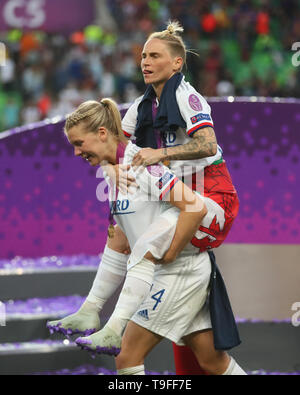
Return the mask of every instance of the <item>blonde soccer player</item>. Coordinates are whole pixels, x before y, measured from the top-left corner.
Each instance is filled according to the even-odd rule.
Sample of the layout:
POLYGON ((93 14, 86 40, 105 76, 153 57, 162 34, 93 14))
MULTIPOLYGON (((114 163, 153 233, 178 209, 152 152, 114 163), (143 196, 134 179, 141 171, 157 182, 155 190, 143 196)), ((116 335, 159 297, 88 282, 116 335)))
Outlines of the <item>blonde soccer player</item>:
POLYGON ((111 188, 110 200, 111 214, 126 236, 132 251, 144 232, 149 240, 158 240, 156 232, 169 226, 167 234, 161 233, 163 250, 162 263, 166 252, 171 254, 173 262, 168 264, 161 263, 149 252, 140 260, 129 257, 126 279, 113 315, 102 330, 92 335, 77 339, 78 344, 93 348, 102 347, 120 348, 120 352, 116 358, 116 363, 119 374, 144 374, 144 357, 165 337, 178 344, 187 344, 194 352, 201 366, 213 374, 246 374, 226 352, 215 349, 208 310, 206 305, 211 269, 209 254, 205 251, 201 252, 189 242, 199 227, 207 213, 205 202, 189 188, 168 168, 161 164, 154 166, 131 166, 133 158, 140 150, 136 145, 124 140, 121 127, 121 119, 116 104, 107 98, 98 103, 92 101, 83 104, 66 119, 65 131, 69 141, 74 147, 75 155, 85 158, 91 165, 95 166, 105 162, 115 166, 123 156, 124 163, 130 166, 137 185, 132 193, 124 195, 115 187, 111 188), (117 333, 126 327, 120 344, 121 336, 117 333), (161 227, 155 220, 163 221, 161 227))

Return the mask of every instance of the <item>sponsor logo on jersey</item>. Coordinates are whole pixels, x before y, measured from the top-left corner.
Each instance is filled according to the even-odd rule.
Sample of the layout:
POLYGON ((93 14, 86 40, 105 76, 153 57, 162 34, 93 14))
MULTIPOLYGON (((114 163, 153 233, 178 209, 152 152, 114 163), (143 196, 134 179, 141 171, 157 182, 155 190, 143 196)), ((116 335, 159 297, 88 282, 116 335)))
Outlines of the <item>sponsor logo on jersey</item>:
POLYGON ((145 310, 140 310, 137 314, 141 316, 143 318, 147 320, 149 320, 148 311, 147 309, 143 309, 145 310))
POLYGON ((164 174, 156 184, 156 186, 160 189, 161 189, 171 181, 174 177, 174 175, 168 172, 164 174))
POLYGON ((118 198, 116 202, 110 202, 110 207, 111 209, 115 208, 115 211, 124 211, 128 209, 129 205, 129 201, 128 199, 120 200, 118 198))
POLYGON ((168 131, 162 133, 162 138, 165 145, 168 146, 174 144, 176 141, 176 132, 168 131))
POLYGON ((192 124, 194 124, 204 120, 209 121, 211 121, 211 118, 209 114, 205 114, 201 113, 196 115, 192 117, 191 116, 191 120, 192 124))

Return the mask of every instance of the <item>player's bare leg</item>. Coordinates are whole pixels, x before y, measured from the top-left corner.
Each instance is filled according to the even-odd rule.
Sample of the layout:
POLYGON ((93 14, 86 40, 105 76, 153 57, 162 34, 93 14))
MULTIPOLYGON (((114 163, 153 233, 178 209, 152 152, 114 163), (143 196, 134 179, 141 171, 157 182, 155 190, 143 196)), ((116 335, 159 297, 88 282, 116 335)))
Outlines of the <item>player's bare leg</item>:
POLYGON ((116 355, 120 352, 122 336, 128 322, 136 311, 138 307, 143 301, 149 292, 152 284, 154 272, 154 265, 150 260, 142 259, 139 263, 130 269, 127 273, 126 279, 114 311, 108 322, 106 324, 103 329, 89 336, 77 338, 76 343, 88 351, 90 351, 112 355, 116 355))
POLYGON ((162 337, 142 327, 131 321, 129 321, 123 336, 122 341, 122 345, 120 354, 115 359, 117 371, 118 375, 144 375, 144 359, 149 353, 162 339, 162 337))
POLYGON ((197 359, 200 366, 207 372, 213 375, 247 375, 234 360, 225 351, 217 350, 214 348, 213 333, 211 329, 210 330, 200 331, 193 333, 189 335, 184 338, 185 343, 192 349, 197 359))

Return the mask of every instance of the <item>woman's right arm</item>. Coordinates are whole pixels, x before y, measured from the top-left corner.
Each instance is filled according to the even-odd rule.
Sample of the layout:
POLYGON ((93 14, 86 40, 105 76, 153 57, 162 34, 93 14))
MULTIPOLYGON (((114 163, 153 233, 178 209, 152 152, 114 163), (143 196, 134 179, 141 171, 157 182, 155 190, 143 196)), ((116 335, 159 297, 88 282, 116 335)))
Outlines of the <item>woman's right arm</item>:
POLYGON ((207 209, 202 199, 194 192, 182 182, 178 181, 170 192, 169 197, 169 201, 172 206, 177 207, 180 211, 174 236, 170 246, 163 258, 162 262, 157 263, 169 263, 175 260, 178 255, 191 240, 197 231, 203 219, 207 213, 207 209))
POLYGON ((121 193, 126 194, 130 191, 130 187, 137 186, 135 179, 133 176, 129 175, 128 170, 130 169, 130 165, 124 165, 120 164, 116 165, 107 164, 101 166, 103 170, 106 174, 112 181, 120 191, 121 193))
POLYGON ((135 173, 138 185, 146 194, 150 192, 152 201, 157 199, 157 204, 162 204, 158 201, 167 202, 179 210, 179 216, 177 222, 176 230, 172 241, 168 250, 163 258, 163 262, 159 261, 155 263, 167 263, 173 261, 194 236, 207 212, 206 206, 201 198, 186 185, 181 181, 166 167, 161 164, 156 166, 149 166, 141 172, 136 171, 135 173))

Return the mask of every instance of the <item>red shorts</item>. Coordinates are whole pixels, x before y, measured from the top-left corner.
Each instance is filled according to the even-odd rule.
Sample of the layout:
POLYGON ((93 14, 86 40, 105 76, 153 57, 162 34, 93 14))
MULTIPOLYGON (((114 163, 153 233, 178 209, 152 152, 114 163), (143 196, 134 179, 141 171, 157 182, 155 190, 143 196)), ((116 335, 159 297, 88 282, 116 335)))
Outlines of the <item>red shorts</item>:
POLYGON ((204 191, 204 201, 208 210, 208 212, 199 228, 199 230, 191 241, 191 243, 202 251, 220 246, 225 239, 238 213, 239 207, 239 200, 226 165, 224 160, 222 163, 210 165, 204 169, 204 186, 198 185, 195 176, 193 180, 192 189, 196 191, 200 191, 202 187, 202 195, 204 191))

